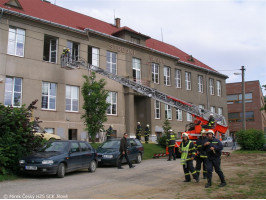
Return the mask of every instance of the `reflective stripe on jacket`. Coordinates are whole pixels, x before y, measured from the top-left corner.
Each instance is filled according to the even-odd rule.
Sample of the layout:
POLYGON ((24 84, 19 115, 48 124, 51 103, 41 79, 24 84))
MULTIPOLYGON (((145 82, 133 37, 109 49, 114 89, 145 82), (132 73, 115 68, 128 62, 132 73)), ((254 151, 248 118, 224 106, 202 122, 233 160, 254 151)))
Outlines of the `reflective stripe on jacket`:
POLYGON ((191 160, 192 156, 194 159, 195 155, 195 149, 194 145, 192 141, 188 140, 185 144, 184 140, 181 144, 180 149, 182 153, 181 158, 181 164, 184 165, 185 165, 186 161, 191 160))

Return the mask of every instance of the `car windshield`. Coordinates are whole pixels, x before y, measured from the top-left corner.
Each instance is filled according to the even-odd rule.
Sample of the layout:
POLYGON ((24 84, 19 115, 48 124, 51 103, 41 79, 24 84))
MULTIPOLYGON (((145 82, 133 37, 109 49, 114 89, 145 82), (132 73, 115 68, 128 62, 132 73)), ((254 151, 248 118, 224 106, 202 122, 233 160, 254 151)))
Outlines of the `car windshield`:
POLYGON ((106 141, 106 142, 102 144, 103 145, 99 147, 103 148, 119 148, 120 146, 120 141, 118 140, 108 140, 110 141, 106 141))
POLYGON ((48 143, 39 151, 44 152, 60 152, 67 151, 68 143, 66 142, 60 142, 57 141, 55 142, 48 143))

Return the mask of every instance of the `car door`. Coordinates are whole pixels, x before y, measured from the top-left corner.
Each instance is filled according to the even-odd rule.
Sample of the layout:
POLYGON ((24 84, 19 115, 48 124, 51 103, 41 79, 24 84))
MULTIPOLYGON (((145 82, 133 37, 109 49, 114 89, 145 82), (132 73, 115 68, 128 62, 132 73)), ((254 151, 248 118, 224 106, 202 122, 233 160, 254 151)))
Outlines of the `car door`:
POLYGON ((69 170, 78 169, 76 168, 81 168, 82 166, 82 153, 80 149, 79 143, 76 141, 72 141, 71 140, 70 145, 69 159, 68 166, 69 170))
POLYGON ((90 162, 92 161, 93 157, 93 152, 91 147, 88 143, 84 142, 83 142, 78 143, 80 144, 81 151, 82 167, 84 168, 88 168, 90 162))
POLYGON ((128 156, 130 160, 135 160, 136 157, 138 153, 136 146, 137 146, 136 142, 134 140, 130 139, 128 142, 128 156))

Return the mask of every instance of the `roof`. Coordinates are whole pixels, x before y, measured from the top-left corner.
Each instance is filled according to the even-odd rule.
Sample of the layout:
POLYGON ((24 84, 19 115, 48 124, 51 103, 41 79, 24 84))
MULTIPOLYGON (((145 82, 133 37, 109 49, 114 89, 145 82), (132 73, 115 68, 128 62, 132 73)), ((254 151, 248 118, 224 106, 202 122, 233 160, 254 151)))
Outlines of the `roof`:
MULTIPOLYGON (((112 36, 122 31, 127 31, 132 32, 141 36, 147 38, 146 43, 146 47, 164 53, 174 56, 179 58, 179 60, 186 64, 190 64, 194 66, 203 68, 218 73, 215 70, 184 52, 174 46, 168 44, 149 37, 134 30, 126 26, 118 28, 114 25, 94 18, 89 16, 72 11, 50 3, 40 0, 0 0, 0 7, 26 15, 44 20, 62 25, 76 29, 83 30, 86 28, 105 34, 112 36), (18 3, 18 8, 12 5, 18 3)), ((226 76, 221 74, 219 75, 226 76)))

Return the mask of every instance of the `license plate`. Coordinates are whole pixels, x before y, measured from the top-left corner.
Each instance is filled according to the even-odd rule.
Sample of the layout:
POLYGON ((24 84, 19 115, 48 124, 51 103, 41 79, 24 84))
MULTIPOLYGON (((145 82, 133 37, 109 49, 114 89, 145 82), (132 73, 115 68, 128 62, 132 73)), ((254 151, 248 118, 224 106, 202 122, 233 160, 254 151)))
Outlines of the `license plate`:
POLYGON ((37 166, 25 166, 25 169, 28 170, 37 170, 37 166))

